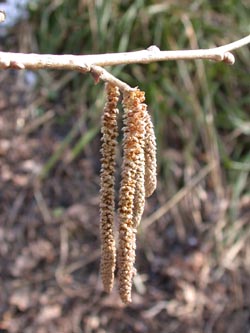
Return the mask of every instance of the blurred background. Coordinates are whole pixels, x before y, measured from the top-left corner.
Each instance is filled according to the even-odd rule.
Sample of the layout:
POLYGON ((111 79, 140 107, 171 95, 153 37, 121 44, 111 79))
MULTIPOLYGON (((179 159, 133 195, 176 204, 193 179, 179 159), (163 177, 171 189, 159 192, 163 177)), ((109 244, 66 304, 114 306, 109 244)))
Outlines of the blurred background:
MULTIPOLYGON (((206 61, 185 61, 119 66, 108 68, 112 73, 132 86, 138 86, 146 92, 146 100, 154 122, 158 147, 158 186, 156 192, 147 200, 142 222, 138 232, 136 265, 138 273, 134 280, 133 303, 126 307, 120 301, 116 286, 110 296, 103 292, 99 274, 100 249, 99 219, 100 121, 105 100, 103 82, 95 85, 91 76, 65 71, 0 71, 0 333, 46 333, 55 332, 70 333, 139 332, 189 333, 214 332, 223 333, 250 332, 250 132, 249 82, 250 68, 249 45, 235 51, 236 62, 234 66, 206 61)), ((250 5, 248 0, 197 1, 164 1, 142 0, 127 1, 81 0, 77 1, 42 0, 38 1, 0 2, 0 9, 6 10, 8 21, 0 26, 1 51, 65 54, 88 54, 131 51, 146 48, 153 44, 164 50, 207 48, 229 43, 250 34, 250 5)), ((121 158, 122 154, 120 144, 117 159, 117 193, 119 188, 121 158)))

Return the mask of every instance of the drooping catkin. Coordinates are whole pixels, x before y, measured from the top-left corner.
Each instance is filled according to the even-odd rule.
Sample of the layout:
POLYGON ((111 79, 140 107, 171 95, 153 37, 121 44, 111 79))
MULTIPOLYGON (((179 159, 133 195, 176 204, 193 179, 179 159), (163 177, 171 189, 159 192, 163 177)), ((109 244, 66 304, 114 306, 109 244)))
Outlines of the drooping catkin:
POLYGON ((137 228, 140 224, 145 204, 145 150, 145 141, 147 133, 146 132, 146 121, 145 121, 148 113, 146 104, 142 103, 141 108, 143 109, 144 117, 145 125, 144 123, 145 129, 144 140, 141 140, 140 144, 142 149, 143 149, 143 152, 137 162, 137 170, 139 170, 139 172, 137 172, 137 179, 135 193, 134 200, 133 221, 134 227, 137 228))
POLYGON ((131 302, 131 297, 132 281, 135 270, 134 266, 135 260, 136 240, 137 224, 139 223, 137 214, 141 216, 142 212, 134 210, 144 207, 144 197, 143 193, 144 185, 144 153, 145 131, 145 123, 146 105, 142 104, 144 100, 144 93, 137 89, 137 90, 124 93, 123 99, 124 115, 123 159, 122 170, 122 176, 119 201, 119 220, 120 218, 119 235, 118 262, 119 286, 119 291, 121 299, 125 303, 131 302), (135 194, 138 197, 135 199, 135 194))
POLYGON ((157 182, 157 170, 156 149, 156 141, 153 124, 150 116, 147 112, 145 117, 146 125, 145 145, 144 149, 145 155, 145 196, 148 197, 153 193, 156 188, 157 182))
POLYGON ((114 210, 115 206, 114 202, 115 198, 114 184, 115 180, 114 176, 115 170, 115 157, 116 141, 118 134, 117 120, 116 120, 118 112, 117 105, 119 98, 119 89, 115 86, 107 82, 105 86, 107 97, 107 101, 105 105, 102 120, 102 126, 101 130, 102 134, 102 146, 101 151, 102 155, 101 162, 101 172, 100 179, 101 177, 100 204, 100 225, 101 247, 101 274, 104 290, 108 292, 112 290, 114 279, 114 274, 116 262, 116 252, 114 232, 114 210))

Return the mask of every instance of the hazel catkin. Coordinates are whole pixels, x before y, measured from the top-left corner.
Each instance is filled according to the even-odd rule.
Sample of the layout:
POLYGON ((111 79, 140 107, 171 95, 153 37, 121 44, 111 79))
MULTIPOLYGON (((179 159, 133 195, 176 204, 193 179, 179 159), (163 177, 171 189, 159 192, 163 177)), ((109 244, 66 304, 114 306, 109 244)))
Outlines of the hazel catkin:
POLYGON ((136 239, 137 225, 139 221, 135 221, 136 212, 134 210, 140 203, 135 201, 135 194, 143 184, 144 174, 144 152, 143 145, 145 137, 145 118, 146 108, 142 103, 144 100, 144 93, 137 89, 137 90, 124 93, 123 101, 124 113, 124 122, 123 153, 122 176, 119 201, 119 218, 120 222, 119 229, 118 267, 119 281, 119 291, 121 299, 125 303, 131 302, 131 297, 132 281, 135 270, 134 265, 135 261, 136 239))
POLYGON ((118 134, 117 120, 116 120, 118 112, 117 105, 119 98, 119 89, 115 86, 109 83, 106 83, 105 88, 106 89, 107 101, 104 108, 102 119, 102 126, 101 130, 102 134, 102 145, 101 152, 102 156, 101 161, 101 173, 100 177, 101 179, 100 202, 100 224, 101 246, 101 275, 104 288, 105 291, 110 292, 113 288, 115 265, 116 267, 116 252, 114 232, 114 214, 115 202, 114 204, 115 197, 114 184, 115 180, 114 176, 115 170, 115 159, 116 141, 118 134))
POLYGON ((157 181, 157 172, 156 151, 156 141, 153 124, 150 115, 146 112, 145 119, 146 123, 146 127, 145 132, 146 132, 145 139, 144 151, 145 155, 145 196, 147 197, 151 196, 155 189, 156 189, 157 181))

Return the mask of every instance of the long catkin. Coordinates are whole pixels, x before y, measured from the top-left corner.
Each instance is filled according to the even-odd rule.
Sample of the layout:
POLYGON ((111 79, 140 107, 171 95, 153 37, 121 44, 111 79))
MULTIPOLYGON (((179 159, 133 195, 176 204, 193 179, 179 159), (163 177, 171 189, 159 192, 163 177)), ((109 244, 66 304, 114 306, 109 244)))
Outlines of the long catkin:
POLYGON ((146 125, 145 146, 144 145, 145 159, 145 196, 148 197, 153 193, 156 188, 157 182, 157 160, 156 153, 156 141, 153 124, 150 116, 147 112, 145 116, 146 125))
POLYGON ((115 172, 115 152, 117 143, 116 140, 118 135, 117 118, 118 111, 117 106, 119 98, 119 89, 115 86, 109 83, 106 83, 105 88, 106 89, 107 101, 104 108, 102 119, 102 145, 101 152, 102 156, 101 161, 101 172, 100 179, 101 177, 100 204, 100 225, 101 247, 101 274, 104 290, 108 292, 112 291, 114 280, 114 274, 116 263, 116 252, 114 232, 114 224, 115 192, 114 188, 115 178, 114 174, 115 172))
MULTIPOLYGON (((144 189, 144 151, 145 129, 145 119, 146 107, 143 103, 145 94, 138 89, 135 91, 124 93, 123 101, 124 113, 124 122, 123 155, 122 176, 119 201, 119 218, 120 222, 119 229, 118 267, 119 281, 119 291, 121 299, 125 303, 131 302, 131 297, 132 281, 135 270, 134 266, 135 260, 136 240, 136 236, 138 220, 137 213, 141 216, 143 209, 139 212, 134 210, 141 204, 135 198, 136 192, 140 191, 142 185, 144 189)), ((144 197, 143 199, 143 207, 144 205, 144 197)))

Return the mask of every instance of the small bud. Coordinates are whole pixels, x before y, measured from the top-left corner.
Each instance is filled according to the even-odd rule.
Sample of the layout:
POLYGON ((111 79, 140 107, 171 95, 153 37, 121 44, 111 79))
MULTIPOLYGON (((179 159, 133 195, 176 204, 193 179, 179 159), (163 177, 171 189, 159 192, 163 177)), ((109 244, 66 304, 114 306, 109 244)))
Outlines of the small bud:
POLYGON ((0 23, 5 21, 6 17, 6 15, 4 11, 0 10, 0 23))
POLYGON ((153 52, 159 52, 160 50, 156 45, 152 45, 148 47, 147 50, 153 52))
POLYGON ((223 61, 228 64, 233 65, 235 62, 235 58, 233 54, 229 52, 227 52, 224 54, 224 58, 223 61))
POLYGON ((10 66, 11 68, 16 69, 25 69, 24 63, 23 65, 22 63, 15 61, 11 61, 10 66))

